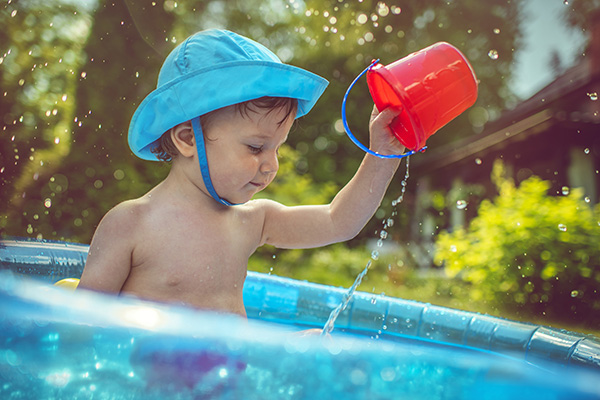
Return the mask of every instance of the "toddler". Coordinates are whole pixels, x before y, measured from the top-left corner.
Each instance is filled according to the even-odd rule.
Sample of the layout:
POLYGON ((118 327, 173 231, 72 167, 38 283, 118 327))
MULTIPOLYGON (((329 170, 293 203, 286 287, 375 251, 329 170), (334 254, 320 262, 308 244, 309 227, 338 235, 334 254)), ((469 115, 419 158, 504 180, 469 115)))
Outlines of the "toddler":
MULTIPOLYGON (((170 53, 160 71, 157 88, 146 97, 134 114, 130 124, 128 140, 132 151, 142 159, 172 161, 171 169, 166 179, 140 198, 123 202, 108 212, 99 224, 92 240, 86 264, 79 287, 105 292, 126 294, 156 301, 184 304, 196 308, 245 315, 242 292, 249 258, 258 247, 267 244, 282 248, 313 248, 351 239, 361 231, 378 207, 399 163, 399 159, 382 159, 367 154, 353 178, 335 197, 330 204, 289 207, 270 200, 252 200, 253 195, 267 187, 273 180, 278 170, 278 150, 286 140, 294 120, 308 113, 328 85, 325 79, 296 67, 284 64, 270 51, 259 43, 226 30, 208 30, 192 35, 170 53)), ((400 110, 386 109, 379 113, 374 107, 370 123, 370 149, 383 154, 400 154, 405 150, 387 127, 400 110)))

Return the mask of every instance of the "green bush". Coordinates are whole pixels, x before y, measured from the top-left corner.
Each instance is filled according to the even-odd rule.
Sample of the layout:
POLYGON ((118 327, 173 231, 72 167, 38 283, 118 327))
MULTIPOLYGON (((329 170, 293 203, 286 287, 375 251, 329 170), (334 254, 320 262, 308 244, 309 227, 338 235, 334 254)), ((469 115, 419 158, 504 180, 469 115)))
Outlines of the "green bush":
POLYGON ((482 201, 477 214, 466 229, 458 229, 452 232, 442 232, 436 240, 435 263, 444 266, 449 277, 458 277, 472 284, 471 297, 474 301, 492 302, 513 314, 542 315, 563 322, 585 321, 588 326, 597 326, 600 316, 600 205, 593 207, 583 198, 582 190, 574 189, 566 196, 547 196, 551 184, 534 176, 522 182, 519 187, 503 176, 503 167, 499 163, 494 166, 492 177, 500 194, 492 201, 482 201))

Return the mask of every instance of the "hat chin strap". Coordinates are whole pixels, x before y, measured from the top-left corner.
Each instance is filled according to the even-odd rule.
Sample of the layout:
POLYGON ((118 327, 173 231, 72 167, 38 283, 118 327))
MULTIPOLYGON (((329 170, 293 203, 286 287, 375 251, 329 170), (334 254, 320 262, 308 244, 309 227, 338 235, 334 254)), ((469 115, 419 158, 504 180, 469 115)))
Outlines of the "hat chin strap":
POLYGON ((221 204, 228 206, 238 205, 221 198, 215 190, 211 180, 207 158, 203 133, 200 122, 200 117, 196 117, 191 120, 196 143, 197 151, 201 172, 205 186, 212 198, 221 204))

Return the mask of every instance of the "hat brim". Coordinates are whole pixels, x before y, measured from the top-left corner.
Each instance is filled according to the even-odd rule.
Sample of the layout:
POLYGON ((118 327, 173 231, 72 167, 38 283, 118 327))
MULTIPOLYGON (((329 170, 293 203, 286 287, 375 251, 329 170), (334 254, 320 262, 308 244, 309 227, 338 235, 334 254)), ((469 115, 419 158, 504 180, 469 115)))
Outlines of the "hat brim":
POLYGON ((285 64, 265 61, 235 61, 194 71, 164 84, 149 94, 142 102, 134 114, 129 127, 128 138, 129 146, 138 157, 148 160, 157 160, 156 155, 151 151, 156 141, 169 129, 179 124, 220 108, 266 96, 294 98, 298 100, 297 119, 310 111, 327 86, 329 81, 317 75, 297 67, 285 64))

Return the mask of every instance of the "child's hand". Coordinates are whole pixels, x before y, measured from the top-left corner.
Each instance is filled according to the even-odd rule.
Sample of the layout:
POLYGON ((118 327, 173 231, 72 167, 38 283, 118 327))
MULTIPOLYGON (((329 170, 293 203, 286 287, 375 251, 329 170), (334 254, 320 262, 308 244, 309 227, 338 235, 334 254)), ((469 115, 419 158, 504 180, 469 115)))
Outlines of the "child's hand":
POLYGON ((332 337, 330 333, 326 333, 325 336, 322 336, 323 330, 324 329, 312 328, 314 329, 310 329, 297 332, 293 335, 303 338, 308 337, 323 337, 326 341, 326 343, 332 343, 332 337))
POLYGON ((323 330, 322 329, 314 328, 312 329, 310 329, 297 332, 295 334, 300 337, 313 336, 321 336, 323 330))
POLYGON ((394 154, 396 155, 404 153, 405 148, 395 136, 389 126, 394 119, 402 112, 402 108, 386 108, 380 113, 374 105, 370 120, 369 128, 370 132, 370 149, 375 152, 385 155, 389 155, 394 154))

